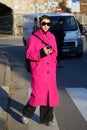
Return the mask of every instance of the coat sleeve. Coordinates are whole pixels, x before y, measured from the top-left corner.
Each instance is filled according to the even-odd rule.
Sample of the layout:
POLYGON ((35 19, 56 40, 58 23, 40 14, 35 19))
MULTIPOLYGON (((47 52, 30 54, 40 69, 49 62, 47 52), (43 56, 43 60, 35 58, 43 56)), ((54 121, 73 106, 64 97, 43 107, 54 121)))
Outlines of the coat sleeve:
POLYGON ((42 58, 46 56, 46 55, 43 50, 43 48, 41 48, 38 46, 35 45, 38 44, 38 40, 37 42, 36 39, 32 36, 30 36, 28 40, 26 52, 26 58, 31 60, 34 61, 40 61, 41 59, 42 58))

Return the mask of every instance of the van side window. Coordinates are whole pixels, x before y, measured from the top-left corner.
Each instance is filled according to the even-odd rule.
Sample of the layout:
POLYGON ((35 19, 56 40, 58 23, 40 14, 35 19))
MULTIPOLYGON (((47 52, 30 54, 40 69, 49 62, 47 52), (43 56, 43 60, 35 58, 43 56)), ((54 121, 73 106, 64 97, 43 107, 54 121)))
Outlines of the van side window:
POLYGON ((37 25, 38 27, 37 22, 37 18, 34 18, 34 24, 32 33, 34 33, 37 29, 38 28, 37 25))

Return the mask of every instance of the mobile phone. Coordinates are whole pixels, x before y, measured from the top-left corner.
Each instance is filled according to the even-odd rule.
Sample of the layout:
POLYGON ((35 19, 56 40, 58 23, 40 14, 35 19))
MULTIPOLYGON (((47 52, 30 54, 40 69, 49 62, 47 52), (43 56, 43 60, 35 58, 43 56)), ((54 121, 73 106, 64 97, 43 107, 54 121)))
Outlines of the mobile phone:
POLYGON ((51 49, 53 47, 49 45, 48 44, 47 49, 51 49))

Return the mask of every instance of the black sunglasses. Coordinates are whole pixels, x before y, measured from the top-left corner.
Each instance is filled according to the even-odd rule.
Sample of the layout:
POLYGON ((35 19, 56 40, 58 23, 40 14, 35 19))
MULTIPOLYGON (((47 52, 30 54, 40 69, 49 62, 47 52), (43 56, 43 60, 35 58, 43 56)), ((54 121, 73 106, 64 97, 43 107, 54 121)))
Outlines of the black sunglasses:
POLYGON ((46 26, 51 26, 51 23, 50 22, 46 23, 47 22, 42 22, 41 25, 43 26, 48 25, 46 26))

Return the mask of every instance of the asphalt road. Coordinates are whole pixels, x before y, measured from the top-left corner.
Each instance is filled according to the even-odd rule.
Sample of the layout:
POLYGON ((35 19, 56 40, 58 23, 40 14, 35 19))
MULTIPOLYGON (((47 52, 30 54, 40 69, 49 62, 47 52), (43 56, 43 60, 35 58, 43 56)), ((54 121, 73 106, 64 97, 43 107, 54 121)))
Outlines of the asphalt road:
MULTIPOLYGON (((60 130, 87 130, 87 102, 86 104, 85 100, 87 101, 87 91, 87 44, 84 39, 84 53, 82 58, 76 58, 73 56, 68 56, 63 58, 60 62, 63 67, 59 68, 57 71, 57 79, 58 89, 60 100, 60 106, 56 107, 55 110, 56 119, 60 130)), ((25 71, 24 67, 25 49, 23 45, 22 40, 21 38, 3 39, 1 37, 0 42, 0 51, 2 51, 7 57, 10 63, 11 69, 11 84, 10 82, 11 91, 10 96, 11 94, 11 98, 9 102, 9 111, 8 126, 8 130, 14 130, 18 129, 18 128, 22 130, 26 129, 27 130, 27 126, 22 125, 19 123, 18 122, 18 115, 14 113, 21 107, 21 111, 17 113, 21 113, 23 106, 26 102, 27 94, 26 88, 30 85, 30 75, 25 71), (11 103, 18 104, 18 108, 14 108, 15 107, 11 105, 13 104, 11 103), (24 90, 24 92, 20 91, 22 87, 24 90), (14 102, 14 97, 16 97, 15 101, 14 102), (24 104, 22 104, 18 102, 22 102, 24 104), (19 95, 20 93, 20 97, 19 95)))

